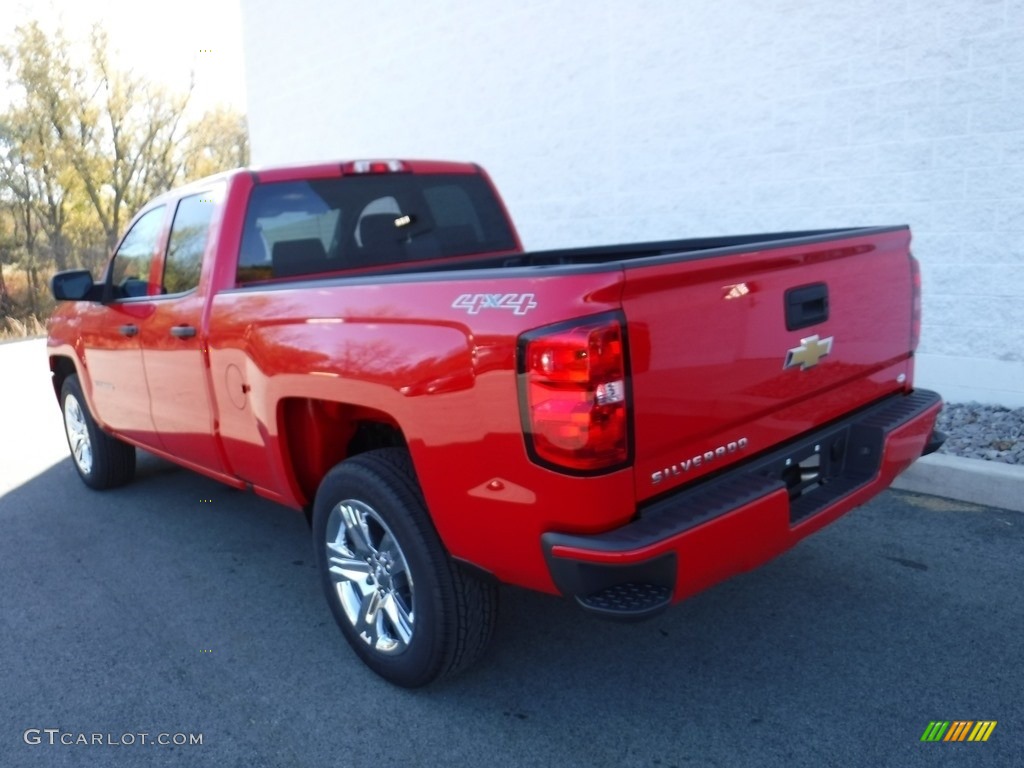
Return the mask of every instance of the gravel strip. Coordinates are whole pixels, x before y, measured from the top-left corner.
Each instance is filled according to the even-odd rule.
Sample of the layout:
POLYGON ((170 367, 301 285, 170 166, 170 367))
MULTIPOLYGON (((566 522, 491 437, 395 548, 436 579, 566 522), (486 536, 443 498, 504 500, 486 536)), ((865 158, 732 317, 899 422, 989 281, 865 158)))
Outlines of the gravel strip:
POLYGON ((1010 409, 999 406, 991 406, 971 402, 967 403, 946 403, 938 418, 937 428, 949 436, 939 452, 962 457, 988 460, 1020 465, 1024 465, 1024 408, 1010 409))

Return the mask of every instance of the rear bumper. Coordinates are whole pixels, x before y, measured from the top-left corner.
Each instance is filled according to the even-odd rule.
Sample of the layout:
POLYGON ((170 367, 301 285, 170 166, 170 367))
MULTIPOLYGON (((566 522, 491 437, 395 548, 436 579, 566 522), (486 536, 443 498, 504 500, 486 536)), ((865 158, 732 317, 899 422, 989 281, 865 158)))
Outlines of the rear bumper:
POLYGON ((945 437, 933 429, 942 401, 937 393, 918 389, 908 395, 893 396, 772 451, 753 458, 714 477, 646 504, 632 523, 609 532, 585 536, 552 532, 542 535, 543 550, 553 581, 563 594, 574 597, 584 608, 615 618, 645 618, 728 577, 759 566, 888 487, 894 478, 924 453, 936 450, 945 437))

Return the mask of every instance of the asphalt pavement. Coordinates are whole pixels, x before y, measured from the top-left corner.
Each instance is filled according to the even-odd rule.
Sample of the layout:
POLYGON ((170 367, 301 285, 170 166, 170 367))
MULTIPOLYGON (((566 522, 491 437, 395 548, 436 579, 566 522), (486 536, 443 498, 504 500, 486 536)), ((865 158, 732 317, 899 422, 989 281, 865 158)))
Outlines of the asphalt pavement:
POLYGON ((298 514, 143 454, 135 484, 100 494, 83 487, 68 460, 39 342, 0 346, 0 757, 0 766, 386 766, 841 766, 1024 765, 1024 590, 1024 514, 902 491, 889 491, 762 568, 718 586, 643 624, 615 624, 591 618, 560 599, 504 588, 498 630, 490 653, 468 673, 432 688, 411 692, 391 687, 366 670, 344 644, 319 589, 305 521, 298 514), (994 720, 999 722, 985 743, 920 742, 933 720, 994 720), (164 741, 201 738, 202 744, 155 744, 164 741))

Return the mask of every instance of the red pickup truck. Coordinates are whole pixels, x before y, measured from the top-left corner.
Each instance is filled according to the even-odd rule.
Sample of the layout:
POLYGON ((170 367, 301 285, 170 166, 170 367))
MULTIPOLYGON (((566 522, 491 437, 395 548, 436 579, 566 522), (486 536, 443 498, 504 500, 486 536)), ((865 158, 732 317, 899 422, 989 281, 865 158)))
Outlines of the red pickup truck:
POLYGON ((59 273, 51 286, 61 305, 49 323, 49 360, 75 466, 87 486, 103 490, 132 479, 136 446, 216 479, 306 512, 329 605, 349 644, 372 669, 395 684, 417 686, 464 667, 481 654, 494 627, 498 582, 571 597, 582 607, 609 617, 643 618, 739 572, 756 567, 886 488, 896 475, 943 440, 933 428, 941 398, 911 386, 920 315, 918 270, 906 226, 780 233, 526 253, 486 172, 472 164, 391 160, 233 171, 177 189, 150 202, 136 215, 99 283, 85 270, 59 273))

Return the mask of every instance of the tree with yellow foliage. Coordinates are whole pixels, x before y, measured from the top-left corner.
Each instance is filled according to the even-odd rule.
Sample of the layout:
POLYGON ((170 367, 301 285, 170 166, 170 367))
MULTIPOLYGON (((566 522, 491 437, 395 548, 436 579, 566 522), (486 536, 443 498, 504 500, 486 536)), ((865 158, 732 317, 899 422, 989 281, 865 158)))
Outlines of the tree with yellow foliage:
POLYGON ((108 53, 108 39, 100 27, 93 27, 88 62, 75 62, 69 42, 60 29, 48 34, 37 21, 16 28, 13 43, 0 49, 14 99, 0 117, 0 316, 16 312, 17 306, 3 279, 2 265, 20 265, 25 272, 29 295, 22 310, 40 317, 49 308, 44 288, 46 274, 78 265, 96 269, 104 262, 135 210, 153 196, 183 182, 248 163, 248 134, 244 116, 227 110, 213 110, 190 123, 184 118, 192 89, 180 94, 112 66, 108 53))

